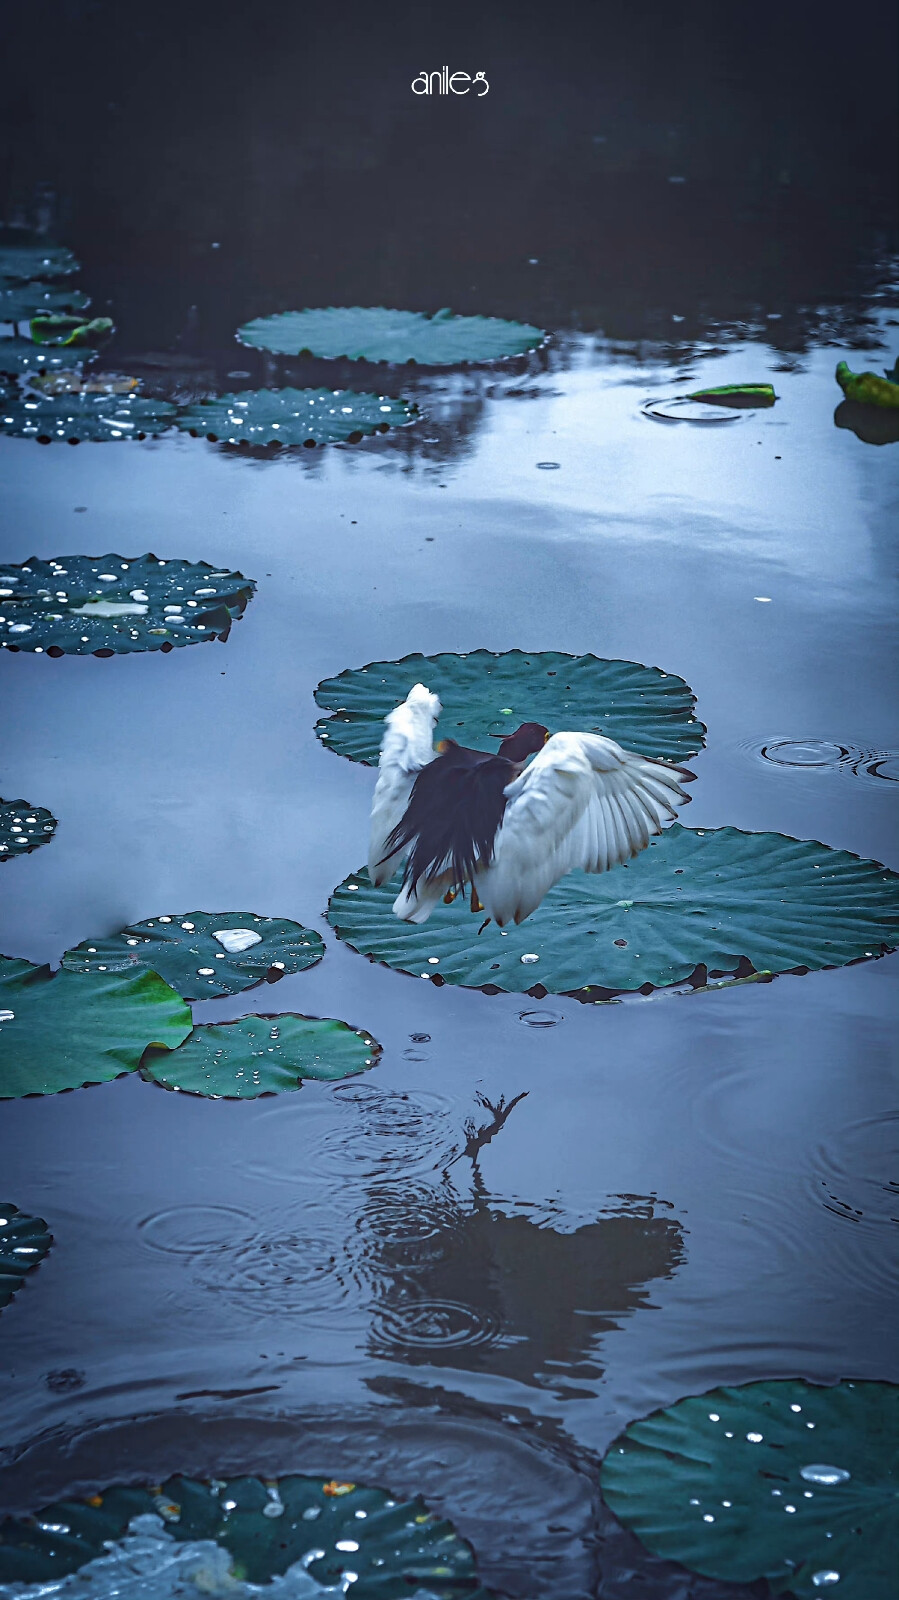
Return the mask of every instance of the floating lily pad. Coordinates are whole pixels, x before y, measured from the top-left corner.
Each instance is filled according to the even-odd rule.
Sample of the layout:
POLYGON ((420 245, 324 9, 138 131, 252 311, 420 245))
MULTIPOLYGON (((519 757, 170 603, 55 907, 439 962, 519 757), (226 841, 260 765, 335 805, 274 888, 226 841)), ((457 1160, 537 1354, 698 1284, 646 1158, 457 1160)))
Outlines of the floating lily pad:
POLYGON ((885 1600, 894 1592, 896 1552, 899 1547, 899 1386, 858 1380, 824 1388, 793 1380, 752 1383, 688 1398, 629 1427, 609 1450, 601 1469, 602 1492, 609 1507, 654 1552, 702 1574, 726 1581, 750 1582, 764 1577, 777 1595, 786 1592, 804 1600, 832 1591, 847 1600, 885 1600))
POLYGON ((467 654, 409 655, 397 661, 376 662, 322 681, 314 692, 317 705, 336 714, 317 723, 316 732, 331 751, 376 766, 384 729, 383 720, 419 680, 439 696, 443 705, 438 733, 474 749, 497 751, 497 739, 526 721, 537 721, 551 730, 601 733, 648 757, 682 761, 702 748, 706 729, 694 716, 695 699, 688 685, 678 676, 632 662, 548 652, 530 653, 514 650, 501 654, 479 649, 467 654))
POLYGON ((178 412, 177 427, 217 442, 316 446, 336 442, 358 442, 364 435, 387 431, 391 427, 404 426, 416 420, 419 409, 407 402, 373 394, 361 394, 346 390, 284 388, 241 392, 199 401, 178 412))
POLYGON ((275 981, 286 974, 294 974, 319 962, 325 950, 320 935, 291 920, 261 917, 249 912, 190 912, 156 917, 131 925, 109 937, 86 940, 63 955, 61 965, 65 970, 75 972, 130 972, 154 970, 186 1000, 204 999, 243 991, 265 980, 275 981))
POLYGON ((316 357, 362 359, 370 362, 409 363, 436 366, 488 361, 524 354, 545 342, 546 334, 537 327, 496 318, 454 315, 447 309, 432 315, 376 307, 331 307, 282 313, 253 320, 238 331, 238 340, 243 344, 287 355, 307 353, 316 357))
POLYGON ((552 993, 577 993, 590 1000, 592 990, 630 991, 682 982, 703 965, 711 973, 733 973, 748 962, 757 973, 779 973, 800 967, 817 970, 879 955, 899 945, 899 876, 874 862, 818 844, 771 833, 746 833, 729 827, 697 832, 675 823, 630 862, 598 876, 574 871, 552 888, 539 908, 520 926, 501 931, 492 923, 479 934, 482 916, 471 914, 461 895, 451 906, 439 905, 426 924, 414 925, 397 920, 390 907, 399 890, 399 878, 376 890, 364 871, 351 876, 334 892, 328 914, 332 927, 352 948, 395 969, 456 984, 523 992, 538 984, 552 993))
POLYGON ((881 376, 872 372, 853 373, 845 361, 839 361, 836 370, 836 379, 848 400, 891 409, 899 409, 899 381, 889 376, 881 376))
POLYGON ((144 1051, 151 1043, 169 1051, 182 1042, 192 1029, 191 1011, 182 999, 152 971, 135 975, 52 973, 49 966, 36 966, 25 960, 0 957, 0 1043, 3 1049, 0 1070, 0 1099, 43 1094, 109 1081, 138 1067, 144 1051))
POLYGON ((139 391, 142 381, 137 377, 105 371, 90 375, 79 370, 64 370, 25 376, 28 389, 44 396, 70 395, 74 394, 133 395, 139 391))
POLYGON ((208 1097, 248 1099, 300 1089, 304 1079, 335 1081, 363 1072, 376 1064, 381 1047, 368 1035, 334 1019, 320 1019, 289 1013, 274 1015, 252 1015, 233 1022, 197 1026, 177 1051, 149 1049, 141 1064, 144 1077, 165 1087, 208 1097))
POLYGON ((7 1518, 0 1526, 0 1582, 49 1582, 77 1570, 106 1552, 107 1542, 121 1539, 133 1518, 156 1513, 166 1532, 178 1541, 213 1541, 229 1551, 232 1577, 261 1585, 299 1563, 320 1585, 347 1585, 356 1600, 411 1600, 424 1589, 438 1600, 457 1600, 462 1593, 474 1600, 488 1600, 487 1593, 478 1583, 474 1553, 449 1522, 430 1512, 420 1496, 408 1501, 395 1499, 382 1490, 335 1479, 291 1475, 266 1480, 245 1476, 207 1482, 176 1475, 153 1489, 115 1485, 85 1500, 58 1501, 29 1518, 7 1518))
POLYGON ((70 250, 63 246, 31 245, 0 245, 0 280, 19 282, 30 282, 40 279, 53 279, 69 276, 80 270, 79 264, 70 250))
POLYGON ((0 1308, 7 1305, 21 1286, 26 1274, 32 1270, 44 1259, 51 1247, 53 1240, 45 1222, 41 1219, 26 1214, 10 1203, 0 1201, 0 1308))
POLYGON ((79 367, 95 358, 95 352, 87 349, 71 349, 37 345, 28 338, 0 338, 0 374, 10 376, 38 374, 79 367))
POLYGON ((87 320, 82 316, 50 313, 33 316, 29 324, 32 339, 35 343, 69 347, 78 346, 96 348, 107 342, 115 330, 111 318, 103 317, 87 320))
POLYGON ((0 323, 30 322, 32 318, 41 313, 84 311, 90 304, 90 297, 82 291, 71 287, 36 282, 25 284, 4 284, 0 279, 0 323))
POLYGON ((685 396, 686 399, 739 409, 756 408, 766 408, 774 405, 777 398, 773 386, 768 383, 753 383, 751 384, 733 384, 709 387, 694 391, 685 396))
POLYGON ((80 391, 58 394, 24 391, 17 396, 0 401, 0 431, 19 436, 35 438, 42 444, 55 440, 70 442, 100 442, 110 440, 143 439, 161 434, 174 423, 176 408, 166 401, 142 397, 136 394, 110 393, 90 387, 80 391))
POLYGON ((29 853, 51 839, 57 826, 57 821, 46 808, 30 806, 25 800, 14 800, 8 801, 0 799, 0 863, 29 853))
POLYGON ((68 556, 46 562, 33 558, 21 565, 0 566, 0 646, 13 651, 47 652, 51 656, 128 653, 133 651, 164 650, 228 636, 233 619, 241 616, 255 590, 255 582, 239 573, 181 560, 161 560, 152 554, 126 559, 111 553, 102 557, 68 556))

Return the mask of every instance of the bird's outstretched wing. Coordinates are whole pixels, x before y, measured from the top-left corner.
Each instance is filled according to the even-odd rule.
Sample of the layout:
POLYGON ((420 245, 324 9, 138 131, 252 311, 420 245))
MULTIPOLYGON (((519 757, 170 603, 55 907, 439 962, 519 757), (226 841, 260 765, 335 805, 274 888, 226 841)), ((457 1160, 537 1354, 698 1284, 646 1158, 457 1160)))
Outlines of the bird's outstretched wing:
POLYGON ((386 730, 381 747, 378 776, 372 805, 369 853, 369 876, 376 886, 388 881, 400 863, 404 850, 382 860, 388 838, 405 813, 416 776, 434 757, 433 730, 441 710, 440 699, 423 685, 415 684, 405 701, 385 717, 386 730))
POLYGON ((624 750, 612 740, 596 735, 562 731, 550 738, 527 769, 506 788, 507 806, 497 835, 491 866, 477 878, 477 891, 486 911, 500 926, 527 918, 559 878, 576 868, 599 873, 638 854, 675 814, 675 806, 689 799, 678 781, 681 771, 624 750))

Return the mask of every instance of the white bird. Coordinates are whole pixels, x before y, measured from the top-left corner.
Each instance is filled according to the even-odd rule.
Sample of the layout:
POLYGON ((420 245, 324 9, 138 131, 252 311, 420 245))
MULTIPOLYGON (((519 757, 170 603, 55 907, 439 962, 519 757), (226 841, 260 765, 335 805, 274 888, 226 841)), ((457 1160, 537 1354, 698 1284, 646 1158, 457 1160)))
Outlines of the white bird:
POLYGON ((626 751, 608 737, 565 731, 551 736, 540 724, 527 723, 502 741, 497 755, 466 749, 449 740, 433 745, 433 731, 442 708, 438 696, 416 683, 403 703, 387 715, 371 818, 369 875, 375 886, 386 883, 405 859, 403 886, 392 907, 398 917, 417 924, 426 921, 441 898, 450 901, 469 883, 472 911, 483 911, 500 926, 523 921, 537 908, 551 887, 574 868, 598 874, 637 855, 676 816, 676 806, 689 800, 678 780, 691 781, 692 772, 626 751))

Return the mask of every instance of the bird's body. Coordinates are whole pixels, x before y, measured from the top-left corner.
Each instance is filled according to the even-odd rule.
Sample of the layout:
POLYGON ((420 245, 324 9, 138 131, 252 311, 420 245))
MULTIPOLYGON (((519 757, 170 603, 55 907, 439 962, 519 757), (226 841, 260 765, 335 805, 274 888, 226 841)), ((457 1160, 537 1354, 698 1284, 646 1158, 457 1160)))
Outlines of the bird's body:
POLYGON ((538 724, 528 723, 501 743, 498 755, 467 749, 448 741, 434 749, 433 730, 441 708, 438 697, 416 684, 403 704, 387 716, 372 814, 369 872, 374 884, 385 883, 405 859, 403 886, 392 908, 403 919, 423 923, 441 899, 471 884, 474 899, 498 925, 525 920, 553 885, 574 868, 600 873, 640 852, 688 798, 678 782, 689 773, 629 752, 601 735, 563 732, 551 736, 538 724))

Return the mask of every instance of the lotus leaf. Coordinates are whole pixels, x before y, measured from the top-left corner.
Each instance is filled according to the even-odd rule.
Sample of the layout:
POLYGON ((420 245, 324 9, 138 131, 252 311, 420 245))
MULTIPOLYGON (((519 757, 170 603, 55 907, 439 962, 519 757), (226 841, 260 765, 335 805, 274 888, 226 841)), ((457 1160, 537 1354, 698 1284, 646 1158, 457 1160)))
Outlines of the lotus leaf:
POLYGON ((496 318, 454 315, 447 309, 432 315, 376 307, 332 307, 281 313, 256 319, 240 328, 237 338, 243 344, 285 355, 309 354, 317 357, 361 359, 371 362, 408 363, 439 366, 488 361, 524 354, 545 342, 546 335, 537 327, 496 318))
POLYGON ((16 323, 29 321, 41 312, 64 312, 84 311, 90 304, 90 297, 79 289, 39 282, 24 284, 5 284, 0 280, 0 323, 16 323))
POLYGON ((119 394, 82 388, 81 392, 57 394, 25 391, 15 398, 7 398, 0 403, 0 431, 19 436, 35 438, 42 444, 55 440, 74 442, 138 439, 159 435, 170 427, 175 419, 175 406, 162 400, 145 398, 135 394, 119 394))
POLYGON ((133 1518, 155 1512, 176 1541, 214 1540, 230 1553, 233 1577, 262 1585, 299 1562, 320 1584, 350 1587, 345 1576, 351 1570, 353 1600, 411 1600, 424 1589, 437 1600, 457 1600, 462 1593, 474 1600, 487 1600, 487 1591, 478 1585, 474 1553, 449 1522, 430 1512, 420 1496, 410 1501, 397 1500, 382 1490, 339 1480, 289 1475, 276 1480, 244 1476, 206 1482, 178 1475, 151 1489, 115 1485, 84 1500, 59 1501, 26 1519, 7 1518, 0 1526, 0 1582, 48 1582, 62 1577, 104 1553, 108 1542, 121 1538, 133 1518))
POLYGON ((51 313, 32 317, 30 324, 31 336, 35 343, 69 347, 76 346, 95 348, 108 341, 114 332, 114 324, 110 318, 100 317, 87 320, 82 316, 51 313))
POLYGON ((0 862, 12 859, 19 855, 25 855, 51 840, 57 826, 57 821, 46 808, 30 806, 25 800, 0 800, 0 862))
POLYGON ((83 374, 79 370, 65 370, 26 376, 25 381, 29 390, 44 396, 80 394, 133 395, 140 391, 141 381, 138 377, 105 371, 92 374, 83 374))
POLYGON ((68 370, 95 359, 95 352, 87 349, 68 349, 37 345, 29 339, 11 338, 0 338, 0 374, 12 376, 68 370))
POLYGON ((53 1240, 44 1220, 26 1214, 8 1202, 0 1202, 0 1308, 7 1305, 21 1286, 26 1274, 32 1270, 44 1259, 51 1247, 53 1240))
POLYGON ((416 421, 418 408, 405 401, 345 390, 284 388, 249 391, 202 400, 178 412, 177 426, 214 442, 316 446, 336 442, 357 442, 364 436, 416 421))
POLYGON ((136 975, 51 973, 49 966, 36 966, 25 960, 0 957, 0 1099, 42 1094, 106 1082, 139 1066, 143 1052, 152 1043, 167 1051, 182 1043, 193 1025, 188 1005, 152 971, 136 975))
POLYGON ((33 558, 21 565, 0 566, 0 646, 13 651, 47 652, 51 656, 128 653, 136 651, 163 650, 228 636, 232 621, 243 613, 255 590, 255 582, 238 573, 180 560, 159 560, 153 553, 124 560, 118 554, 99 556, 71 556, 43 561, 33 558))
POLYGON ((609 1450, 601 1470, 602 1493, 609 1507, 652 1551, 710 1577, 743 1583, 765 1578, 776 1595, 787 1592, 803 1600, 833 1591, 848 1600, 885 1600, 894 1592, 896 1551, 899 1546, 899 1386, 858 1380, 824 1388, 799 1380, 752 1383, 685 1399, 629 1427, 609 1450))
POLYGON ((526 721, 538 721, 554 733, 563 730, 602 733, 628 748, 653 758, 683 761, 703 747, 705 728, 694 716, 695 696, 681 677, 632 662, 548 652, 525 653, 516 649, 502 654, 479 650, 466 654, 409 655, 397 661, 376 662, 322 681, 314 693, 317 705, 337 714, 316 724, 316 732, 332 751, 371 765, 377 764, 384 718, 419 680, 439 695, 443 706, 438 733, 473 748, 497 750, 497 738, 526 721))
POLYGON ((53 279, 69 276, 80 270, 79 264, 70 250, 64 247, 41 244, 23 245, 0 245, 0 281, 28 283, 40 279, 53 279))
POLYGON ((732 407, 739 409, 750 408, 763 408, 773 406, 777 398, 773 386, 767 383, 755 383, 751 384, 733 384, 704 388, 690 393, 684 397, 690 400, 732 407))
POLYGON ((471 914, 461 896, 450 906, 439 905, 428 922, 419 926, 399 921, 390 910, 400 879, 375 890, 364 871, 350 877, 334 892, 327 916, 338 934, 357 951, 398 970, 467 986, 492 986, 508 992, 524 992, 536 984, 553 993, 577 993, 590 1000, 591 990, 632 991, 682 982, 703 965, 711 972, 732 973, 748 961, 758 973, 777 973, 801 967, 817 970, 879 955, 899 944, 899 876, 874 862, 820 844, 771 833, 745 833, 737 829, 691 830, 675 823, 633 860, 599 876, 575 872, 562 879, 523 925, 500 931, 492 923, 479 934, 482 918, 471 914))
POLYGON ((883 377, 872 372, 853 373, 845 361, 839 361, 836 370, 836 378, 847 399, 880 407, 899 408, 899 382, 888 376, 883 377))
POLYGON ((316 964, 325 952, 321 936, 294 921, 262 917, 250 912, 190 912, 163 916, 133 924, 108 937, 86 940, 63 955, 61 966, 71 972, 130 972, 154 970, 185 999, 195 1000, 242 992, 266 979, 273 981, 316 964))
POLYGON ((251 1015, 232 1022, 197 1026, 177 1051, 149 1049, 141 1063, 143 1076, 165 1087, 208 1097, 248 1099, 300 1089, 304 1079, 334 1081, 363 1072, 376 1063, 381 1047, 369 1036, 335 1019, 318 1019, 287 1013, 278 1015, 251 1015))

